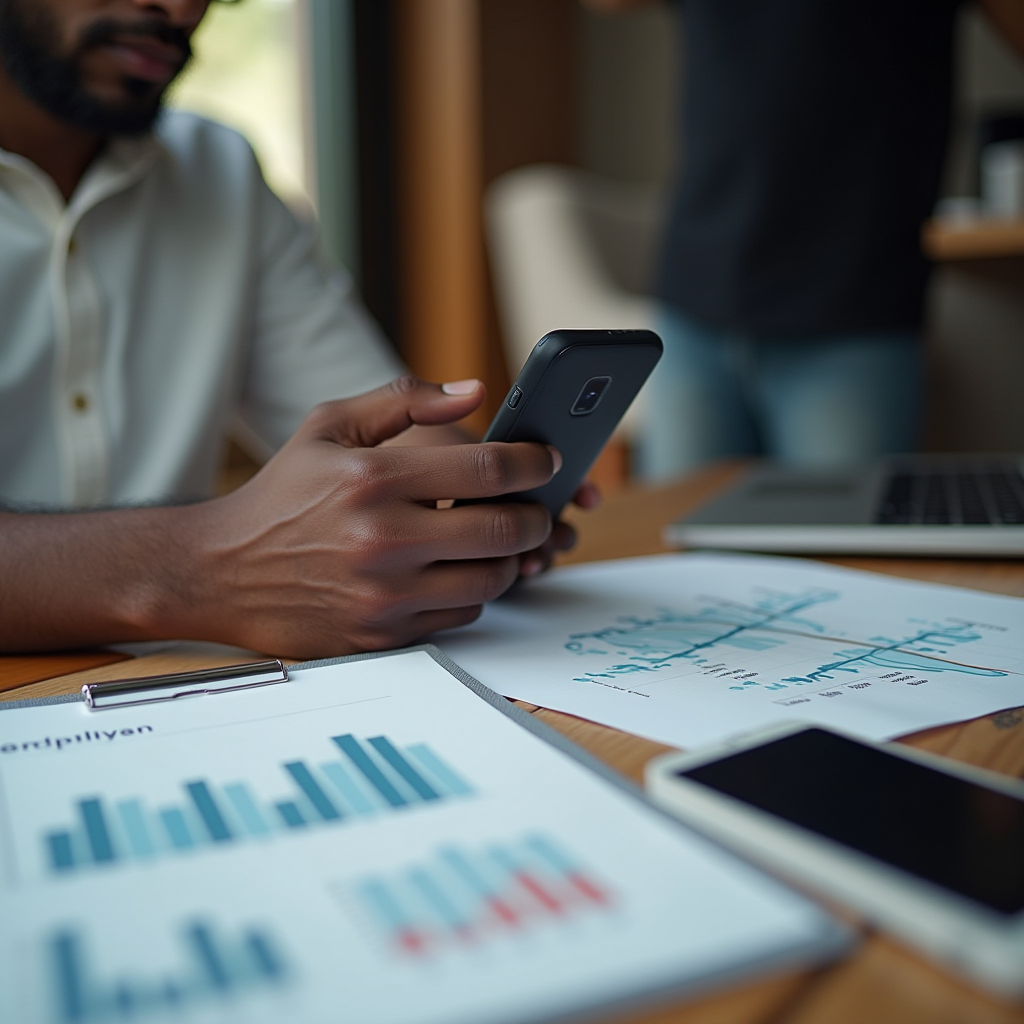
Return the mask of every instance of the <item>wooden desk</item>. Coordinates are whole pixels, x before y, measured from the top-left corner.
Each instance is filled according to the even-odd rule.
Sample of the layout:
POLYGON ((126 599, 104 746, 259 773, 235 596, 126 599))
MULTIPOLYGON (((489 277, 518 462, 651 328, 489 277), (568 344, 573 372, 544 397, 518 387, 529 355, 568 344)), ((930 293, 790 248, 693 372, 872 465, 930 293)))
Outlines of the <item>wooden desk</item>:
MULTIPOLYGON (((999 1004, 949 977, 885 938, 868 933, 863 944, 847 959, 819 971, 777 976, 696 1001, 626 1018, 632 1024, 866 1024, 1001 1024, 1024 1021, 1024 1007, 999 1004)), ((578 547, 565 561, 575 562, 662 552, 661 526, 722 488, 738 472, 739 466, 723 465, 671 486, 654 489, 630 489, 610 498, 600 512, 575 516, 581 537, 578 547)), ((1018 777, 1024 776, 1024 709, 915 734, 904 742, 1018 777)), ((179 652, 154 655, 97 667, 95 653, 84 655, 83 671, 54 677, 55 659, 34 658, 36 682, 0 694, 0 700, 74 692, 84 682, 228 663, 238 658, 179 652)), ((870 559, 832 559, 837 563, 929 581, 957 584, 1024 598, 1024 562, 870 559)), ((520 702, 521 706, 625 774, 639 781, 646 761, 668 748, 623 732, 520 702)), ((6 678, 27 679, 29 659, 0 658, 0 691, 6 678)), ((70 669, 69 655, 55 667, 66 674, 70 669)))

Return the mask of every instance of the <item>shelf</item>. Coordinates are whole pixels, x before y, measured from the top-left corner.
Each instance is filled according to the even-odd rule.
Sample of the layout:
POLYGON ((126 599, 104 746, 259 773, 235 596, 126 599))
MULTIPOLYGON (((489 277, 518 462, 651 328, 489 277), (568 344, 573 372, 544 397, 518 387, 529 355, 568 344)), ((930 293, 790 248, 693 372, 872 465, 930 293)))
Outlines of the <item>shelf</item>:
POLYGON ((922 247, 925 255, 936 261, 968 260, 1018 256, 1024 256, 1024 219, 1007 220, 982 219, 963 221, 946 221, 931 219, 926 222, 922 230, 922 247))

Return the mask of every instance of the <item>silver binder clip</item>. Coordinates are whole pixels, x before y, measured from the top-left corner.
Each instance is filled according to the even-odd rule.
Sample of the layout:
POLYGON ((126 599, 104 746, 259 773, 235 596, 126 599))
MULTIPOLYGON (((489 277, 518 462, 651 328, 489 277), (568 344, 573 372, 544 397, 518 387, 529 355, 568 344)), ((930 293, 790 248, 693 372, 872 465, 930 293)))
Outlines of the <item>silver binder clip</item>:
POLYGON ((88 684, 82 686, 83 699, 90 710, 123 707, 238 690, 288 681, 288 670, 278 658, 266 661, 149 677, 141 677, 111 682, 88 684))

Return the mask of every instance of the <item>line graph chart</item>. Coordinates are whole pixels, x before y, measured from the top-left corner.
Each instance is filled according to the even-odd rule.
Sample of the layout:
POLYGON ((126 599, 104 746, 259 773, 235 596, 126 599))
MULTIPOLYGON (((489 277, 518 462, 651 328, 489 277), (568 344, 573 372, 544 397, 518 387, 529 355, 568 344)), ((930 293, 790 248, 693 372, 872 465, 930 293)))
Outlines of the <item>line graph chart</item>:
POLYGON ((703 553, 567 567, 529 584, 522 593, 488 608, 481 619, 443 647, 465 669, 504 694, 686 748, 795 717, 883 739, 1024 704, 1024 601, 791 559, 703 553))
MULTIPOLYGON (((813 617, 814 608, 841 597, 839 591, 811 590, 800 593, 769 592, 748 603, 704 595, 698 597, 692 612, 660 607, 654 617, 622 616, 616 623, 591 631, 571 634, 565 643, 566 650, 581 655, 609 654, 621 658, 597 671, 591 670, 573 678, 579 683, 639 674, 658 675, 681 661, 716 671, 719 678, 735 677, 728 689, 735 692, 763 686, 776 689, 833 682, 845 675, 856 676, 879 669, 994 677, 1007 675, 1004 670, 965 662, 955 657, 961 647, 984 637, 975 622, 927 622, 908 619, 906 632, 900 635, 872 635, 862 640, 829 636, 827 626, 813 617), (728 670, 713 658, 717 650, 764 652, 794 644, 807 651, 807 641, 826 646, 842 645, 801 674, 780 674, 767 680, 740 668, 728 670)), ((644 688, 642 679, 632 685, 644 688)))

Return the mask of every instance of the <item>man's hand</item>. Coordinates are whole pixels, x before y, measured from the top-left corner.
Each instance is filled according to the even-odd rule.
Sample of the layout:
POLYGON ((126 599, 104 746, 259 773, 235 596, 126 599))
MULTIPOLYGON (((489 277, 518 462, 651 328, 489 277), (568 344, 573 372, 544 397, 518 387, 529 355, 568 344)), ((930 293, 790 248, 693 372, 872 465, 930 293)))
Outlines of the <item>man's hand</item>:
POLYGON ((184 638, 216 640, 299 658, 402 646, 432 631, 473 621, 484 603, 505 591, 520 574, 520 555, 541 548, 552 534, 549 513, 540 505, 494 503, 439 509, 437 499, 493 497, 546 484, 561 464, 555 452, 537 444, 487 444, 429 448, 376 447, 413 424, 438 425, 462 418, 483 400, 482 386, 464 394, 446 394, 441 387, 406 378, 369 394, 317 407, 283 449, 248 484, 225 497, 191 506, 48 515, 0 515, 0 650, 29 650, 136 639, 184 638))
MULTIPOLYGON (((535 575, 549 568, 554 555, 557 551, 567 551, 574 547, 576 542, 576 530, 568 523, 559 519, 554 525, 550 536, 538 550, 529 552, 522 557, 520 563, 520 575, 525 578, 535 575)), ((572 500, 573 504, 584 510, 592 510, 600 505, 601 497, 598 488, 587 479, 577 491, 572 500)))

